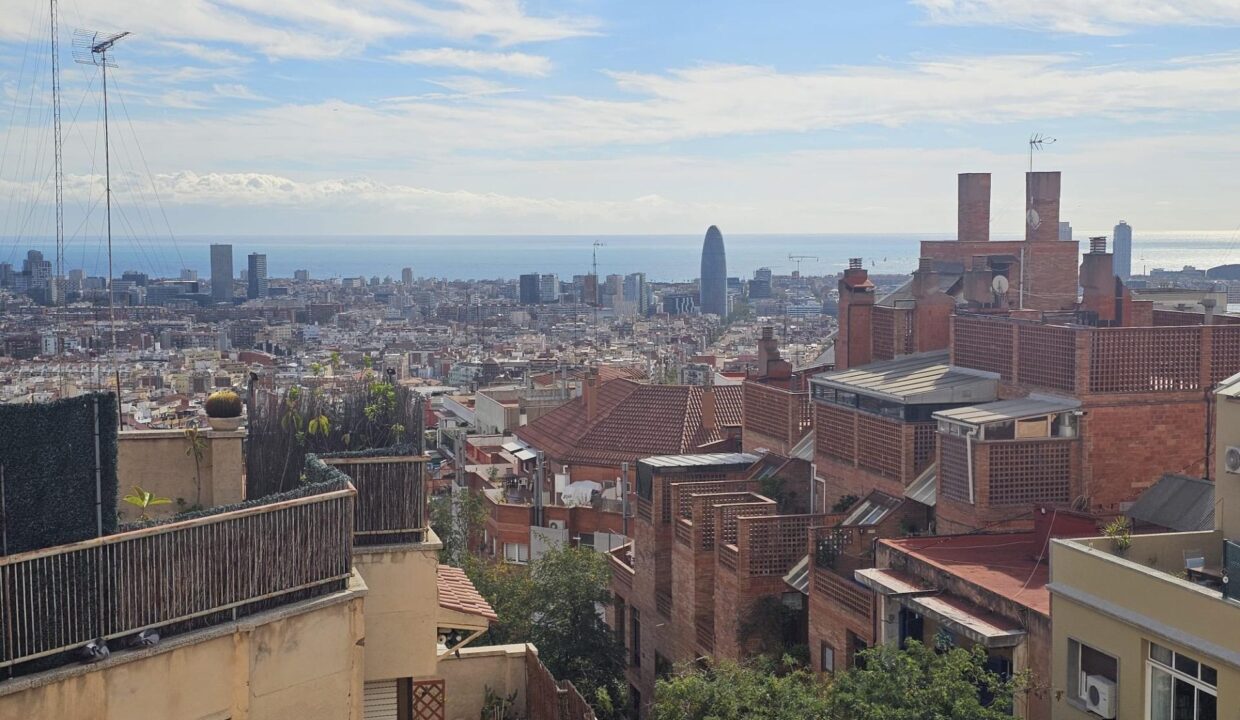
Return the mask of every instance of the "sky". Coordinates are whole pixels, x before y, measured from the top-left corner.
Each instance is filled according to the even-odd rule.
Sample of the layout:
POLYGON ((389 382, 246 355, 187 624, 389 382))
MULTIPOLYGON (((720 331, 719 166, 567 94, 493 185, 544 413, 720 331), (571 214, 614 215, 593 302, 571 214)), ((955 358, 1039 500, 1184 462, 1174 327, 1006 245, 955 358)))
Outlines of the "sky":
MULTIPOLYGON (((190 235, 701 233, 710 223, 734 233, 954 232, 956 172, 993 172, 993 231, 1019 232, 1031 134, 1055 138, 1032 158, 1036 169, 1063 171, 1063 216, 1079 228, 1106 229, 1123 217, 1140 231, 1238 230, 1240 222, 1240 0, 807 0, 681 2, 650 0, 59 0, 67 234, 91 232, 101 223, 103 149, 99 68, 73 62, 75 29, 132 32, 115 46, 109 79, 114 198, 131 233, 190 235)), ((0 0, 0 236, 52 233, 48 20, 46 0, 0 0)))

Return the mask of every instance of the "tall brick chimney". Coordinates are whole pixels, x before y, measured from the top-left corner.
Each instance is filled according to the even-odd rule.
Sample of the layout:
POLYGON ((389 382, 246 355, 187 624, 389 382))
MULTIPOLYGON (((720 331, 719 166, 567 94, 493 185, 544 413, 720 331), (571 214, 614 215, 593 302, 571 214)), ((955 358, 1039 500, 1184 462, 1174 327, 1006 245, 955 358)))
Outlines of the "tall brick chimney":
POLYGON ((987 173, 959 173, 958 178, 958 242, 976 242, 989 240, 991 184, 991 175, 987 173))
POLYGON ((1081 309, 1088 312, 1095 317, 1098 325, 1107 326, 1118 324, 1117 284, 1113 266, 1113 255, 1107 252, 1107 240, 1105 236, 1090 237, 1090 251, 1083 256, 1079 277, 1082 290, 1081 309))
POLYGON ((867 364, 872 361, 872 317, 875 298, 875 287, 869 279, 861 258, 851 258, 847 269, 839 282, 839 329, 836 342, 836 368, 841 370, 867 364))
POLYGON ((585 380, 583 387, 583 399, 586 411, 587 420, 593 420, 596 416, 598 411, 597 404, 597 396, 598 392, 597 383, 597 368, 591 368, 585 380))
POLYGON ((1061 175, 1058 171, 1052 172, 1026 172, 1026 223, 1025 240, 1032 242, 1057 242, 1059 238, 1061 175))
POLYGON ((702 389, 701 402, 701 418, 702 426, 709 431, 718 428, 715 388, 712 375, 702 389))
POLYGON ((758 344, 758 358, 757 362, 759 375, 764 377, 768 375, 771 361, 780 359, 777 341, 774 338, 774 328, 771 326, 763 326, 761 329, 761 334, 758 344))

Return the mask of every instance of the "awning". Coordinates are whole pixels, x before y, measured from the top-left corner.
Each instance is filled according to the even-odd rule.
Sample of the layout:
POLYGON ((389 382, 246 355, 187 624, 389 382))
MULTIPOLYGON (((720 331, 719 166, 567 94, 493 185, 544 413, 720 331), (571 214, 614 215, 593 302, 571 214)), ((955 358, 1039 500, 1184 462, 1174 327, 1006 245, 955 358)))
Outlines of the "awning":
POLYGON ((486 630, 492 621, 498 619, 496 613, 476 589, 463 570, 449 566, 439 565, 437 569, 437 592, 439 609, 437 620, 438 626, 474 630, 486 630))
POLYGON ((519 449, 513 453, 516 458, 521 461, 526 461, 534 459, 538 456, 533 452, 527 449, 519 449))
POLYGON ((867 568, 854 571, 854 577, 858 582, 877 593, 888 597, 930 593, 938 592, 935 588, 924 585, 920 579, 891 569, 867 568))
POLYGON ((509 451, 514 453, 524 449, 523 445, 517 442, 513 441, 508 441, 503 443, 501 447, 505 450, 509 451))
POLYGON ((948 629, 988 648, 1011 647, 1023 642, 1026 632, 1017 623, 989 612, 974 604, 962 599, 946 595, 928 595, 908 599, 907 604, 913 609, 936 620, 948 629))

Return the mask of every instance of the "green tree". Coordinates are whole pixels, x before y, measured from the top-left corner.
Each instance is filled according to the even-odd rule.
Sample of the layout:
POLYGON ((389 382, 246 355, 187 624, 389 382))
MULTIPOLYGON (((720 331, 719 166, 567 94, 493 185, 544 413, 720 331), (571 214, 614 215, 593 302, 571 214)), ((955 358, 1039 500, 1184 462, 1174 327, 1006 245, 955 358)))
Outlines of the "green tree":
POLYGON ((433 496, 430 502, 430 519, 432 528, 443 544, 443 548, 440 553, 440 562, 455 567, 466 567, 466 562, 470 555, 470 545, 480 537, 487 517, 487 510, 480 496, 468 489, 433 496))
POLYGON ((656 720, 801 720, 827 717, 828 699, 828 685, 811 672, 767 659, 760 659, 741 665, 729 662, 686 670, 657 682, 652 717, 656 720))
POLYGON ((1014 694, 1024 688, 1024 677, 1005 678, 987 669, 985 652, 980 648, 969 650, 957 647, 934 650, 910 639, 903 650, 890 645, 884 645, 865 651, 858 666, 837 675, 829 696, 827 717, 836 720, 1004 720, 1010 718, 1014 694))
POLYGON ((584 698, 591 702, 600 720, 621 717, 626 703, 626 685, 624 681, 624 646, 603 620, 598 609, 610 603, 610 569, 604 556, 589 549, 564 547, 550 550, 526 566, 490 563, 475 559, 467 561, 467 570, 476 587, 492 606, 499 618, 490 631, 490 641, 496 643, 532 642, 538 649, 540 659, 557 678, 571 681, 584 698))

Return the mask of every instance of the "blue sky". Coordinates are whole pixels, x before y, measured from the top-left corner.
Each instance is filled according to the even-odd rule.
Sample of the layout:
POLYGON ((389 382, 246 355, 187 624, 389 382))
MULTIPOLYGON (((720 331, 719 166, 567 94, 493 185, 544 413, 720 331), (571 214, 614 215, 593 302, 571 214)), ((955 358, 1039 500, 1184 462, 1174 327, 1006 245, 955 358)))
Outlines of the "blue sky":
MULTIPOLYGON (((1038 168, 1064 171, 1064 216, 1080 229, 1105 229, 1123 216, 1139 230, 1233 230, 1240 227, 1240 0, 981 0, 700 2, 569 0, 60 0, 63 45, 77 27, 132 30, 116 51, 113 148, 116 196, 132 213, 135 232, 171 226, 178 234, 455 233, 697 233, 712 222, 732 232, 948 232, 954 228, 956 172, 994 172, 994 230, 1019 230, 1028 136, 1037 131, 1059 140, 1035 158, 1038 168)), ((0 177, 6 212, 0 234, 31 233, 47 220, 46 0, 0 0, 0 127, 6 132, 0 177)), ((94 226, 99 195, 98 70, 73 64, 64 48, 67 226, 94 226)))

